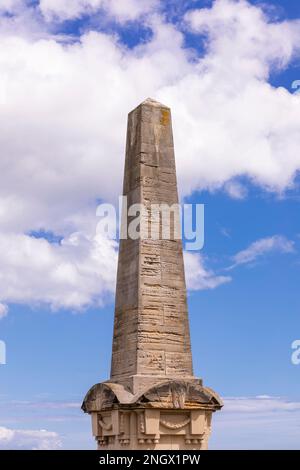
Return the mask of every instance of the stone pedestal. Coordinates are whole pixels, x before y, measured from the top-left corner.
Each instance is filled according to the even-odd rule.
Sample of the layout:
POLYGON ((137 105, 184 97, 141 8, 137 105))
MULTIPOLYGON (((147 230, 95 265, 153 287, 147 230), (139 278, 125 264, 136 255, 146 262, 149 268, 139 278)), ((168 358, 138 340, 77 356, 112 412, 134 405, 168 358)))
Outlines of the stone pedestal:
POLYGON ((193 382, 172 380, 158 384, 140 394, 133 395, 122 386, 109 382, 99 384, 93 387, 85 398, 83 406, 84 411, 91 414, 93 434, 98 444, 98 449, 113 450, 123 449, 168 450, 203 450, 207 449, 211 426, 211 418, 214 411, 220 408, 221 404, 218 396, 195 380, 193 382))

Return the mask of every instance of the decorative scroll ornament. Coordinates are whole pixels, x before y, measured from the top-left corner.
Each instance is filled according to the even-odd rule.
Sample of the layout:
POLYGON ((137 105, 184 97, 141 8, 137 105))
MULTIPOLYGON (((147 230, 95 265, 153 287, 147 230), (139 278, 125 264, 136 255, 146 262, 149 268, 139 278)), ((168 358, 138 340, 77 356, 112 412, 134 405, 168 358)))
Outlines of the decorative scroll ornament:
POLYGON ((181 423, 173 423, 165 420, 161 418, 160 419, 160 423, 167 428, 172 429, 180 429, 184 427, 188 424, 190 423, 190 418, 186 418, 185 420, 180 422, 181 423))
POLYGON ((104 422, 101 415, 100 414, 98 422, 101 428, 107 431, 110 431, 112 428, 112 423, 108 423, 110 424, 104 422))

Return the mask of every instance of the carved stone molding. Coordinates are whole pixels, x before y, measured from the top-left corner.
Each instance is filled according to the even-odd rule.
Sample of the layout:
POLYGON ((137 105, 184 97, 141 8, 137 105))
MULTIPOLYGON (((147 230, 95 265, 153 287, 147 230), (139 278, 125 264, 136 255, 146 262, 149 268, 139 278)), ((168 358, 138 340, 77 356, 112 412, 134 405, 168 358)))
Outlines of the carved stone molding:
POLYGON ((119 442, 121 446, 128 446, 130 443, 130 439, 125 439, 119 438, 119 442))
POLYGON ((176 423, 174 423, 170 421, 168 421, 162 418, 160 418, 160 423, 165 427, 169 429, 174 429, 172 430, 180 429, 186 426, 186 425, 190 423, 190 418, 186 418, 186 419, 180 422, 176 423))
POLYGON ((193 410, 186 412, 153 408, 148 409, 134 409, 112 410, 94 414, 95 423, 94 430, 94 434, 97 441, 99 449, 103 449, 112 450, 120 448, 137 449, 199 449, 203 450, 207 448, 208 439, 210 432, 211 411, 193 410))
POLYGON ((202 439, 193 439, 187 438, 186 440, 185 438, 185 443, 188 445, 197 445, 202 444, 200 443, 204 440, 202 439))
POLYGON ((150 445, 157 444, 159 443, 159 439, 157 438, 149 438, 145 439, 138 439, 138 444, 142 445, 146 444, 150 445))

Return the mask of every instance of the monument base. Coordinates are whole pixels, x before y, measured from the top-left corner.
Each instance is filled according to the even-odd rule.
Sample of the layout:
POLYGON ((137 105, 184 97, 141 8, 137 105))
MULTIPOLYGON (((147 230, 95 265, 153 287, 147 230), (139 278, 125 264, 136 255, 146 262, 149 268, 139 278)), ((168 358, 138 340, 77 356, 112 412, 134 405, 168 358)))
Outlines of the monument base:
POLYGON ((181 413, 158 409, 133 410, 127 409, 96 413, 92 413, 92 425, 93 433, 97 442, 99 450, 118 450, 122 449, 135 450, 203 450, 207 449, 211 425, 211 418, 212 412, 203 410, 183 410, 181 413))
POLYGON ((215 392, 208 388, 202 386, 202 382, 194 378, 190 380, 168 380, 151 386, 141 393, 132 394, 123 384, 108 382, 98 384, 91 388, 84 400, 82 408, 85 412, 91 414, 93 434, 98 444, 98 449, 111 450, 118 450, 123 449, 136 450, 205 450, 208 446, 208 439, 210 434, 212 413, 222 407, 222 402, 215 392))

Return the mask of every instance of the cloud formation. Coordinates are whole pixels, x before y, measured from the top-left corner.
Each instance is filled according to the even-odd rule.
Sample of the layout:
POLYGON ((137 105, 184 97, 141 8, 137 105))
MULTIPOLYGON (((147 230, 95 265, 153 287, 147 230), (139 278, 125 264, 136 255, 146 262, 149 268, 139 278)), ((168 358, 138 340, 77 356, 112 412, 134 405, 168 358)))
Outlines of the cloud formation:
POLYGON ((23 5, 24 5, 24 0, 2 0, 0 6, 0 12, 5 12, 14 13, 17 9, 23 5))
POLYGON ((273 235, 275 236, 263 238, 252 243, 251 243, 249 247, 237 253, 233 258, 234 264, 229 268, 231 269, 237 266, 251 263, 255 261, 259 258, 267 254, 272 252, 283 253, 295 253, 294 242, 286 238, 286 237, 278 235, 273 235))
POLYGON ((15 430, 4 427, 0 427, 0 450, 53 450, 60 449, 62 444, 60 439, 57 433, 44 430, 15 430))
POLYGON ((70 19, 79 18, 84 15, 94 14, 100 10, 111 16, 118 21, 123 22, 137 19, 142 15, 153 11, 159 2, 156 0, 40 0, 40 9, 47 21, 62 21, 70 19))
MULTIPOLYGON (((117 255, 115 242, 102 238, 98 235, 90 239, 79 233, 64 239, 61 244, 50 243, 44 239, 39 239, 25 235, 0 235, 0 263, 1 267, 0 276, 0 298, 5 302, 33 303, 38 304, 44 302, 48 303, 53 309, 66 308, 73 310, 89 306, 92 302, 98 305, 102 305, 104 299, 109 298, 115 287, 115 279, 117 255)), ((7 307, 0 303, 0 318, 7 313, 7 307)))
POLYGON ((279 397, 274 397, 266 395, 260 395, 262 396, 250 397, 234 397, 225 399, 226 411, 228 413, 271 413, 279 411, 300 411, 300 402, 294 401, 289 401, 283 398, 279 397))
POLYGON ((203 256, 199 253, 184 252, 185 271, 187 288, 190 290, 200 290, 213 289, 223 284, 230 282, 233 279, 229 276, 219 275, 215 273, 212 269, 208 269, 205 265, 205 261, 203 256))
POLYGON ((7 305, 0 303, 0 319, 5 317, 6 316, 8 312, 8 308, 7 305))
MULTIPOLYGON (((286 68, 299 54, 300 34, 299 21, 273 22, 260 8, 243 1, 217 0, 210 9, 193 9, 185 18, 186 25, 199 39, 206 38, 206 49, 201 58, 184 48, 184 36, 177 25, 167 24, 163 18, 149 10, 151 3, 131 0, 132 8, 125 2, 109 2, 109 12, 124 20, 142 17, 154 34, 148 41, 130 49, 120 42, 116 34, 89 30, 70 41, 50 33, 38 14, 39 7, 50 23, 55 16, 72 18, 107 4, 104 0, 62 2, 43 0, 37 8, 28 8, 22 1, 22 22, 17 16, 1 18, 0 69, 0 121, 1 127, 0 243, 1 273, 0 302, 45 302, 53 307, 81 308, 95 302, 100 303, 113 289, 117 247, 95 237, 95 215, 96 200, 115 201, 121 190, 123 168, 127 112, 150 95, 172 107, 179 187, 183 196, 195 190, 222 188, 234 197, 245 197, 245 189, 235 179, 242 175, 267 191, 282 193, 293 186, 300 164, 300 96, 270 85, 268 79, 272 70, 286 68), (54 244, 46 237, 42 240, 33 237, 32 232, 51 232, 62 240, 61 244, 54 244)), ((192 263, 199 277, 191 281, 192 288, 211 288, 228 281, 227 277, 217 276, 202 265, 203 259, 195 257, 192 263)), ((243 253, 235 262, 243 263, 251 255, 243 253)), ((6 1, 6 8, 13 8, 19 3, 6 1)))
POLYGON ((299 449, 299 442, 300 434, 299 430, 300 408, 300 402, 295 400, 293 401, 285 398, 264 395, 255 397, 232 397, 224 399, 224 407, 221 413, 217 413, 214 417, 214 430, 210 442, 210 449, 239 449, 244 450, 248 449, 261 450, 272 449, 276 450, 283 449, 299 449))

